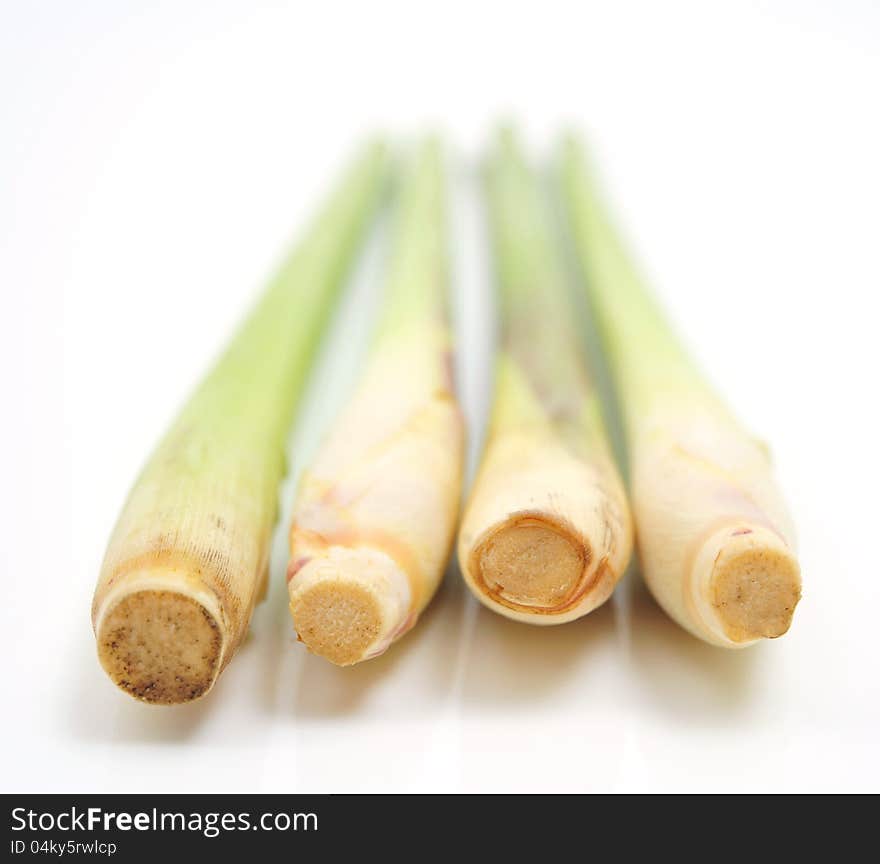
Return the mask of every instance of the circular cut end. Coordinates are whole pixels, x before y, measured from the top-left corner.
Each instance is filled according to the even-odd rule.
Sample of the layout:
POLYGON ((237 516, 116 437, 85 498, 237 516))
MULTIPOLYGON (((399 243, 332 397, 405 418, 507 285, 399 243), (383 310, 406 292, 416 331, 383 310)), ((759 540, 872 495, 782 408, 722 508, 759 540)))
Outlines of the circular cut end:
POLYGON ((291 615, 299 638, 309 650, 338 665, 350 665, 381 654, 406 627, 410 620, 411 593, 407 576, 388 555, 373 550, 332 547, 325 555, 312 559, 297 571, 289 586, 291 615))
POLYGON ((101 619, 96 634, 100 662, 112 680, 122 689, 142 701, 158 704, 177 704, 198 698, 210 689, 219 673, 223 642, 218 622, 205 606, 192 597, 172 591, 156 590, 140 590, 124 595, 101 619))
POLYGON ((729 638, 737 643, 763 638, 777 638, 788 631, 801 592, 800 575, 797 562, 787 550, 760 545, 745 548, 723 549, 716 560, 711 579, 711 601, 729 638))
POLYGON ((693 562, 688 597, 691 612, 700 634, 711 641, 727 647, 744 647, 760 639, 781 637, 789 628, 795 608, 800 598, 800 570, 794 554, 783 538, 767 526, 751 523, 731 522, 712 531, 700 545, 693 562))
POLYGON ((590 557, 589 551, 568 532, 545 519, 529 517, 519 518, 496 529, 475 551, 475 563, 486 592, 491 598, 504 605, 545 612, 555 612, 567 607, 578 592, 590 557))
POLYGON ((299 637, 313 653, 320 655, 338 665, 350 665, 364 658, 370 646, 376 642, 382 631, 382 619, 381 610, 374 596, 363 587, 339 581, 328 581, 310 587, 297 594, 295 600, 291 601, 291 611, 299 637))

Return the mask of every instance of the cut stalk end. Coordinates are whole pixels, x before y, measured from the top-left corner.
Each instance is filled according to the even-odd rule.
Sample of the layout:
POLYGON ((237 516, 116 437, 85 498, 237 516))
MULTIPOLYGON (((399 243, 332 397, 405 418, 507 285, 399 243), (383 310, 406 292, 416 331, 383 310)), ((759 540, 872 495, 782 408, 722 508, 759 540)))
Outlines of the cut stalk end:
POLYGON ((211 689, 223 666, 224 638, 219 610, 205 597, 196 597, 178 590, 166 590, 153 586, 121 589, 108 597, 95 625, 99 660, 109 676, 117 686, 134 697, 147 703, 168 705, 191 701, 200 697, 211 689))
POLYGON ((737 523, 714 532, 703 545, 695 560, 692 585, 700 618, 716 639, 726 645, 745 646, 763 638, 776 638, 788 632, 801 592, 800 570, 793 552, 776 533, 764 527, 737 523))
POLYGON ((291 615, 299 638, 311 652, 341 666, 352 665, 383 653, 393 641, 415 622, 411 610, 411 593, 406 573, 385 553, 363 547, 353 548, 334 546, 318 557, 312 558, 296 570, 289 584, 291 615))
POLYGON ((597 582, 591 569, 592 553, 588 545, 562 523, 544 514, 517 514, 501 524, 494 526, 474 548, 469 565, 470 574, 485 598, 512 610, 541 615, 561 615, 585 599, 597 582))

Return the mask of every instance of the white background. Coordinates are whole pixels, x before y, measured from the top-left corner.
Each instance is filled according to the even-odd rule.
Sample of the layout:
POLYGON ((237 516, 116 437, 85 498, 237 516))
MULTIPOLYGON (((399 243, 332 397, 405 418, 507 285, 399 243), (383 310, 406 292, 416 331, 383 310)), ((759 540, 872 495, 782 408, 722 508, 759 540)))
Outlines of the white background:
MULTIPOLYGON (((878 790, 880 702, 877 626, 880 599, 878 425, 880 237, 880 6, 873 2, 466 2, 163 3, 2 1, 0 16, 0 371, 2 378, 2 689, 0 785, 4 791, 167 790, 878 790), (631 576, 610 604, 578 623, 540 630, 502 620, 467 599, 454 571, 418 628, 384 657, 355 669, 335 669, 295 644, 285 606, 283 528, 274 546, 272 594, 254 617, 252 635, 208 699, 172 710, 143 706, 116 691, 97 666, 89 619, 90 599, 107 536, 138 468, 358 139, 371 128, 409 135, 427 125, 442 129, 457 149, 454 246, 462 389, 477 446, 489 384, 489 313, 482 218, 471 170, 497 118, 519 117, 537 154, 548 155, 558 129, 572 122, 590 133, 619 216, 653 283, 701 363, 750 427, 769 441, 799 529, 805 589, 792 630, 784 639, 734 654, 706 646, 675 628, 631 576)), ((300 465, 348 389, 369 324, 381 251, 372 249, 338 322, 300 425, 295 457, 300 465)), ((281 490, 287 510, 294 486, 281 490)))

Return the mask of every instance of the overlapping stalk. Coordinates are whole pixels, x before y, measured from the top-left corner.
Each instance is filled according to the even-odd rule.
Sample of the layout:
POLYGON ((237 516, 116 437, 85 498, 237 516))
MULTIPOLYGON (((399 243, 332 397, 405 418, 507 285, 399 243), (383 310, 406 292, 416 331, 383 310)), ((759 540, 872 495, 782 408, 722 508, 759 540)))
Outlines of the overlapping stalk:
POLYGON ((383 147, 374 143, 361 154, 213 369, 198 387, 146 465, 130 493, 110 540, 94 597, 92 616, 100 661, 113 681, 132 696, 151 703, 170 704, 196 699, 210 689, 244 637, 255 603, 265 590, 270 536, 276 518, 278 486, 285 470, 284 441, 316 345, 338 289, 372 211, 386 169, 383 147))
POLYGON ((472 591, 488 607, 508 617, 537 624, 561 623, 584 615, 608 599, 631 554, 631 524, 623 489, 606 440, 597 394, 588 376, 573 319, 573 310, 560 251, 537 179, 531 174, 510 133, 503 134, 488 165, 487 189, 500 301, 500 327, 494 402, 486 448, 459 534, 458 555, 463 574, 472 591))
POLYGON ((658 602, 680 625, 706 641, 726 647, 740 647, 787 632, 800 594, 800 575, 789 516, 771 474, 768 452, 739 423, 698 373, 642 283, 609 220, 580 147, 570 140, 563 155, 563 186, 576 245, 615 376, 626 423, 630 458, 632 503, 643 571, 648 585, 658 602))
POLYGON ((362 380, 301 483, 290 533, 291 556, 288 574, 291 615, 298 635, 310 650, 341 666, 378 656, 411 627, 438 587, 449 555, 459 505, 463 455, 463 426, 452 379, 452 344, 447 309, 446 222, 443 165, 438 143, 426 142, 401 178, 383 313, 362 380))

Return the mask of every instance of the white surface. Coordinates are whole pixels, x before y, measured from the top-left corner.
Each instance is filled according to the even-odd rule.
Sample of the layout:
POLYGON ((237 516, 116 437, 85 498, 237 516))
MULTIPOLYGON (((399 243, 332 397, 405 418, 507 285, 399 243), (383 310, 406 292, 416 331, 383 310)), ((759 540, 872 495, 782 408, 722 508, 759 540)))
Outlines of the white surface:
MULTIPOLYGON (((879 6, 866 2, 477 3, 259 3, 2 2, 0 14, 0 290, 2 294, 2 586, 2 790, 878 790, 880 703, 878 664, 878 323, 880 319, 879 6), (771 442, 801 536, 805 593, 789 636, 738 654, 704 646, 675 628, 632 581, 606 607, 578 623, 541 630, 516 625, 475 607, 453 574, 418 628, 383 658, 352 670, 333 669, 294 643, 283 600, 284 537, 275 540, 272 595, 255 616, 251 638, 207 700, 173 710, 145 707, 116 692, 97 666, 89 623, 90 598, 107 535, 140 464, 362 132, 377 125, 408 133, 427 121, 442 125, 468 158, 477 155, 495 118, 505 112, 522 118, 535 144, 547 148, 560 124, 574 120, 591 133, 619 214, 654 283, 702 363, 750 426, 771 442)), ((459 178, 456 202, 456 289, 461 330, 463 394, 477 430, 488 389, 486 275, 474 188, 459 178)), ((346 391, 370 318, 369 265, 336 329, 337 363, 325 359, 300 434, 312 443, 346 391)))

